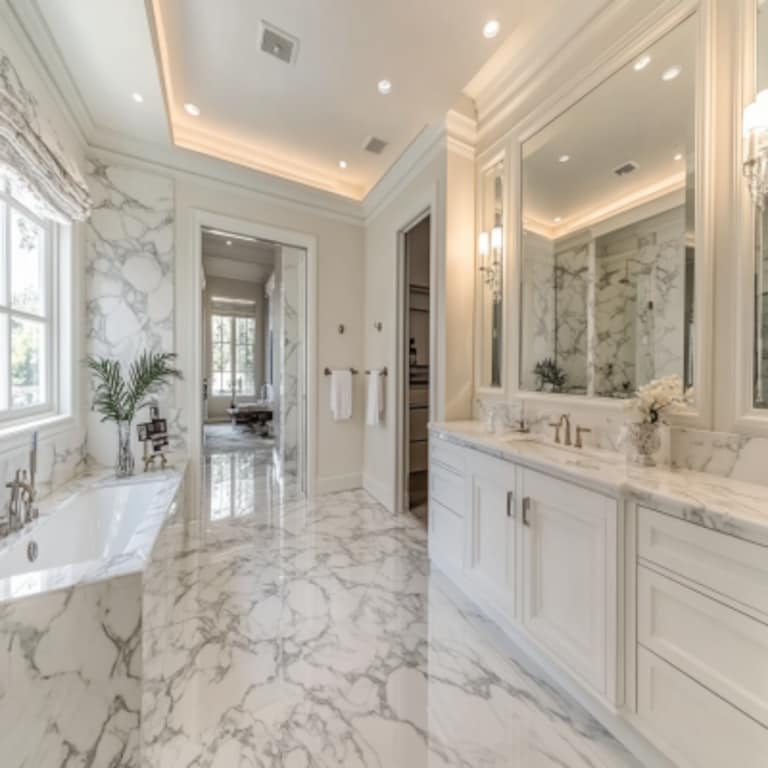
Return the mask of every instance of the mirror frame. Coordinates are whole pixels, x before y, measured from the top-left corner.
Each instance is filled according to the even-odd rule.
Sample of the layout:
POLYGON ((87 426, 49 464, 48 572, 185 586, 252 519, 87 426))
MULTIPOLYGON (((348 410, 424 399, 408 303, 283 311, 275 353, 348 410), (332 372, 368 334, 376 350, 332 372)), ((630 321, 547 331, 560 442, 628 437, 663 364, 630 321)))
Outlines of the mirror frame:
POLYGON ((508 135, 509 219, 507 250, 511 273, 508 285, 515 287, 507 293, 508 332, 510 341, 507 370, 511 396, 524 400, 535 401, 557 408, 586 407, 617 411, 622 409, 623 401, 614 398, 534 392, 520 388, 520 372, 522 280, 522 147, 525 142, 667 33, 694 15, 697 20, 695 169, 696 271, 694 304, 696 321, 696 334, 694 376, 695 402, 688 412, 673 418, 676 425, 703 428, 710 428, 713 411, 713 259, 715 207, 714 171, 716 156, 714 129, 716 122, 716 97, 714 18, 716 0, 692 0, 678 3, 636 26, 626 37, 615 40, 593 66, 569 79, 525 119, 516 125, 508 135))
POLYGON ((474 251, 475 281, 474 374, 474 389, 476 397, 503 396, 508 392, 508 385, 510 381, 508 361, 509 356, 511 319, 510 308, 510 261, 509 257, 510 195, 509 154, 505 143, 497 143, 479 155, 476 162, 476 198, 474 251), (502 164, 502 224, 503 230, 502 253, 502 277, 503 281, 501 322, 502 328, 501 361, 501 383, 498 387, 483 383, 484 376, 482 355, 483 323, 483 314, 481 310, 484 298, 484 288, 479 269, 481 262, 478 243, 484 217, 486 203, 483 193, 483 182, 489 171, 500 163, 502 164))
POLYGON ((738 18, 736 24, 736 38, 732 41, 738 59, 733 76, 732 109, 732 186, 733 192, 732 207, 738 256, 735 306, 739 308, 735 326, 725 330, 731 338, 737 337, 735 364, 736 380, 733 425, 735 431, 768 436, 768 409, 754 407, 754 345, 756 336, 754 289, 756 235, 756 214, 742 170, 743 152, 742 126, 744 108, 755 99, 757 88, 757 0, 738 0, 738 18))

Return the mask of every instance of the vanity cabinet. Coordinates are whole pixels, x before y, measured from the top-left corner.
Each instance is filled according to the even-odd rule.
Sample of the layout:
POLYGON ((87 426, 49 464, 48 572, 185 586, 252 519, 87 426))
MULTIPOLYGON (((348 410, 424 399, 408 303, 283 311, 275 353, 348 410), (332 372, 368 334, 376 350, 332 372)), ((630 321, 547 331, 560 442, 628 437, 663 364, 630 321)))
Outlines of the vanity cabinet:
POLYGON ((528 633, 596 693, 615 704, 617 698, 615 682, 617 622, 617 503, 614 499, 530 469, 520 469, 523 604, 522 623, 528 633))
POLYGON ((488 600, 509 620, 514 620, 516 613, 516 574, 518 527, 515 520, 516 512, 515 484, 516 468, 514 464, 475 452, 469 452, 467 463, 468 476, 467 487, 468 497, 466 507, 469 512, 466 534, 469 546, 465 577, 473 582, 473 587, 488 600))

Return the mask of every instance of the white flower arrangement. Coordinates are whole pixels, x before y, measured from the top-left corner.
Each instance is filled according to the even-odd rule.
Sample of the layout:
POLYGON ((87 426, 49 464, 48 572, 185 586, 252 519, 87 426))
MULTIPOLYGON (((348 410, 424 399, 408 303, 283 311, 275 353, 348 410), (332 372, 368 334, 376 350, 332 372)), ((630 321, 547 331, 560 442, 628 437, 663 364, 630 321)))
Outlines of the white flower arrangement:
POLYGON ((693 389, 684 390, 682 382, 679 376, 675 374, 654 380, 638 388, 635 397, 627 402, 626 407, 627 420, 632 423, 645 423, 649 424, 666 423, 666 418, 670 415, 683 412, 693 400, 693 389))

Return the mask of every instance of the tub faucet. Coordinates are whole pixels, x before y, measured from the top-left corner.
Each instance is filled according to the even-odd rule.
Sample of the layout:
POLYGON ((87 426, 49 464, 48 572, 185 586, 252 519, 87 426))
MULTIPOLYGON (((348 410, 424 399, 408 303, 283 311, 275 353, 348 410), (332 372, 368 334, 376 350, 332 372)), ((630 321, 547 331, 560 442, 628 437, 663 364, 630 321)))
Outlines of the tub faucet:
POLYGON ((0 538, 21 529, 25 525, 38 517, 38 510, 34 503, 36 495, 35 481, 37 458, 37 435, 36 432, 33 436, 29 471, 17 469, 13 481, 6 483, 5 487, 11 490, 6 519, 0 519, 0 538))

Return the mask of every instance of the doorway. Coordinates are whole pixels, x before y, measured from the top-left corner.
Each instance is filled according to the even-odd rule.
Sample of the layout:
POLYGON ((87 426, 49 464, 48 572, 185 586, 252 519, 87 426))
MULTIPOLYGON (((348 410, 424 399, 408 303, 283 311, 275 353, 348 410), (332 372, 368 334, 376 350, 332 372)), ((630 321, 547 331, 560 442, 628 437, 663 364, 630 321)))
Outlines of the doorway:
POLYGON ((223 519, 251 514, 261 502, 298 497, 307 493, 307 249, 235 231, 204 226, 200 229, 201 245, 201 410, 203 476, 211 519, 223 519))
POLYGON ((428 440, 428 426, 431 410, 432 329, 431 324, 431 219, 427 214, 403 233, 402 257, 403 319, 402 365, 403 377, 402 452, 403 460, 401 487, 403 491, 403 508, 426 522, 429 481, 428 472, 429 459, 428 440))

